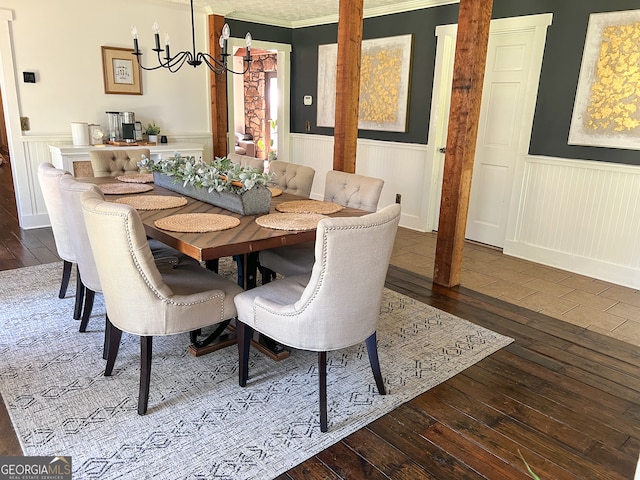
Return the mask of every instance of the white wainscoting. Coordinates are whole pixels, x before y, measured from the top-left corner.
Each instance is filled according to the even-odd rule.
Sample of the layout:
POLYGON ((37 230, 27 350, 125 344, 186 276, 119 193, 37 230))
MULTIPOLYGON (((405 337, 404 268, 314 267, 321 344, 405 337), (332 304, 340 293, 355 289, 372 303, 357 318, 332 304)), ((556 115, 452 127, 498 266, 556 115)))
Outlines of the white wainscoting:
MULTIPOLYGON (((427 161, 427 145, 407 144, 359 139, 357 146, 356 173, 384 179, 385 183, 382 192, 378 208, 386 206, 395 202, 396 194, 401 194, 402 212, 400 224, 405 227, 425 232, 427 225, 427 206, 431 185, 431 163, 427 161)), ((317 199, 323 199, 326 172, 333 169, 333 137, 317 135, 291 134, 291 162, 310 166, 316 170, 311 197, 317 199)))
POLYGON ((573 160, 534 156, 526 156, 524 162, 520 183, 514 185, 513 207, 503 253, 633 288, 640 288, 640 167, 591 161, 573 160))
MULTIPOLYGON (((29 190, 28 202, 22 201, 18 207, 21 213, 21 227, 27 229, 45 227, 50 225, 48 216, 37 178, 37 170, 40 163, 51 161, 49 145, 61 146, 72 144, 72 139, 70 135, 58 135, 54 136, 26 136, 21 139, 25 157, 28 184, 19 186, 22 191, 25 187, 29 190)), ((204 145, 204 158, 213 158, 212 134, 199 134, 197 135, 170 135, 172 142, 199 143, 204 145)))

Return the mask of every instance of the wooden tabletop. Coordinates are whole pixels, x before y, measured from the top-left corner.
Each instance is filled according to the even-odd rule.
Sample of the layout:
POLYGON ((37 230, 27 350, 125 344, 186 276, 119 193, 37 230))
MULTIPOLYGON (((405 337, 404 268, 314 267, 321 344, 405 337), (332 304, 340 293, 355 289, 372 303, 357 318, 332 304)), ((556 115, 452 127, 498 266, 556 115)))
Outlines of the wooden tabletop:
MULTIPOLYGON (((155 185, 153 190, 135 195, 157 195, 184 196, 189 201, 185 206, 176 208, 159 210, 142 210, 138 212, 143 222, 146 233, 149 237, 156 239, 200 261, 206 261, 228 256, 245 254, 271 248, 315 240, 315 230, 301 231, 278 230, 260 227, 254 220, 260 215, 243 216, 155 185), (239 226, 228 230, 206 233, 181 233, 159 229, 153 224, 156 220, 172 215, 185 213, 213 213, 233 216, 241 221, 239 226)), ((284 193, 271 199, 271 213, 276 213, 275 206, 283 202, 305 198, 284 193)), ((366 215, 370 212, 351 208, 345 208, 329 217, 350 217, 366 215)), ((77 179, 98 184, 118 181, 114 178, 108 177, 92 178, 77 179)), ((106 201, 129 195, 105 195, 106 201)))

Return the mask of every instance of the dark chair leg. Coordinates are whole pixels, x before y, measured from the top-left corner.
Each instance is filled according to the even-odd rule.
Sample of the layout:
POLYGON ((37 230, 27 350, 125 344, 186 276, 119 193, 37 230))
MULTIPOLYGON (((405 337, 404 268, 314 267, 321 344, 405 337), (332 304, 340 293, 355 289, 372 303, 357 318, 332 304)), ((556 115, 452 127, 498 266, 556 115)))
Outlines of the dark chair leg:
POLYGON ((90 316, 91 315, 94 302, 95 295, 94 291, 85 287, 85 294, 84 305, 79 332, 85 332, 87 327, 90 316))
POLYGON ((250 342, 253 335, 253 329, 236 319, 236 335, 238 347, 239 359, 239 384, 241 387, 245 387, 248 379, 248 360, 250 348, 250 342))
POLYGON ((147 410, 149 394, 151 372, 152 350, 152 336, 140 336, 141 355, 140 378, 138 409, 138 415, 144 415, 147 410))
POLYGON ((214 273, 218 273, 219 267, 219 259, 216 259, 212 260, 208 260, 205 262, 206 266, 206 268, 214 272, 214 273))
POLYGON ((107 358, 109 348, 109 344, 111 328, 111 324, 109 320, 108 315, 105 315, 105 331, 104 335, 103 352, 103 359, 106 360, 107 358))
POLYGON ((70 278, 72 267, 72 263, 65 260, 63 263, 63 269, 61 282, 59 294, 59 298, 61 299, 65 297, 70 278))
POLYGON ((378 390, 381 395, 385 395, 386 392, 381 373, 377 349, 377 341, 376 332, 375 332, 366 339, 366 345, 370 363, 371 367, 376 383, 378 390))
POLYGON ((197 329, 190 332, 189 331, 190 337, 190 342, 193 344, 197 342, 198 337, 201 333, 201 329, 197 329))
POLYGON ((82 283, 80 273, 78 269, 77 274, 77 279, 75 299, 74 315, 73 316, 74 320, 80 320, 82 312, 82 307, 84 295, 84 291, 85 289, 82 283))
POLYGON ((104 375, 109 376, 111 375, 118 352, 121 338, 122 334, 122 331, 116 327, 108 320, 109 322, 109 337, 107 341, 107 361, 104 375))
POLYGON ((327 352, 318 352, 319 389, 320 422, 321 432, 327 432, 328 428, 327 407, 327 369, 326 360, 327 352))
POLYGON ((263 285, 268 283, 274 279, 275 279, 276 275, 276 273, 269 269, 265 267, 260 267, 260 269, 262 276, 262 283, 263 285))

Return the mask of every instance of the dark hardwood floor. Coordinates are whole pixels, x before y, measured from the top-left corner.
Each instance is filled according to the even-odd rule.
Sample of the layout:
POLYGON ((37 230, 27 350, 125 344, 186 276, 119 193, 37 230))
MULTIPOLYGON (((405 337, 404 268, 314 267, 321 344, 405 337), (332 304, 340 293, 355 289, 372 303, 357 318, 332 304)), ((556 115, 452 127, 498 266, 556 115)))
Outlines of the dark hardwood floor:
MULTIPOLYGON (((640 450, 640 348, 463 288, 446 289, 432 285, 431 279, 391 266, 387 281, 387 287, 513 338, 515 342, 440 385, 425 393, 280 476, 280 480, 301 479, 512 479, 529 478, 521 454, 541 479, 632 479, 640 450)), ((7 165, 0 167, 0 270, 57 261, 51 229, 23 231, 18 228, 9 170, 7 165)), ((0 409, 0 455, 20 455, 21 451, 3 403, 0 409)))

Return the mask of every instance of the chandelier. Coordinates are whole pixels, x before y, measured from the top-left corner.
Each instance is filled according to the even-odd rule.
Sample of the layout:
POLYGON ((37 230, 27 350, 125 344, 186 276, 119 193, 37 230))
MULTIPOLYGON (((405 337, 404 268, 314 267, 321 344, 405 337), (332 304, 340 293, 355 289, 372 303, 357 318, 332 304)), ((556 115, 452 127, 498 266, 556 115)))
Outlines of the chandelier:
POLYGON ((245 66, 242 71, 235 71, 227 65, 229 56, 227 43, 230 36, 230 27, 225 23, 219 38, 221 53, 220 60, 207 53, 201 52, 196 53, 194 10, 193 0, 191 0, 191 19, 192 51, 182 51, 172 56, 170 50, 170 42, 169 35, 165 34, 165 45, 163 49, 160 44, 160 33, 157 21, 153 24, 155 43, 153 50, 157 53, 158 65, 151 67, 142 66, 141 59, 142 53, 139 49, 137 29, 134 25, 131 29, 134 46, 134 53, 138 63, 141 68, 149 71, 164 68, 175 74, 185 63, 195 68, 204 62, 213 73, 220 75, 228 72, 239 75, 243 74, 249 69, 251 61, 250 49, 252 38, 250 32, 245 35, 246 54, 243 59, 245 66), (164 52, 164 58, 160 57, 164 52))

